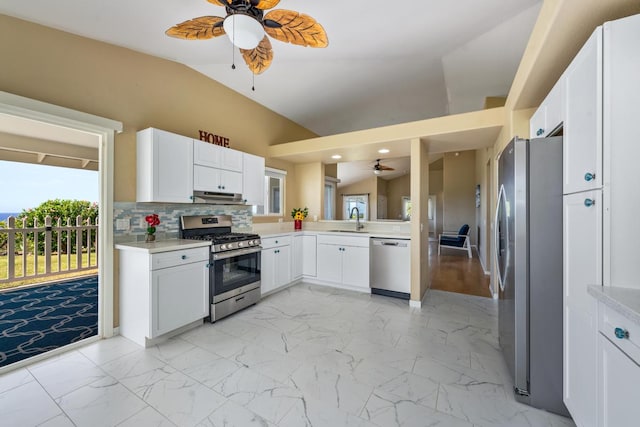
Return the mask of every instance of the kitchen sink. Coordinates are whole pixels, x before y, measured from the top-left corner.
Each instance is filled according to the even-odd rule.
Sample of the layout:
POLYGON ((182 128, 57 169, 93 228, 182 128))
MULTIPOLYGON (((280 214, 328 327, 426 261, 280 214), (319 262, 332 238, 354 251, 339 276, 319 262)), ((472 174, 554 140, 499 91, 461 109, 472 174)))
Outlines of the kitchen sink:
POLYGON ((329 232, 337 232, 352 233, 367 234, 368 232, 369 231, 359 230, 360 231, 352 230, 346 230, 343 229, 339 230, 326 230, 329 232))

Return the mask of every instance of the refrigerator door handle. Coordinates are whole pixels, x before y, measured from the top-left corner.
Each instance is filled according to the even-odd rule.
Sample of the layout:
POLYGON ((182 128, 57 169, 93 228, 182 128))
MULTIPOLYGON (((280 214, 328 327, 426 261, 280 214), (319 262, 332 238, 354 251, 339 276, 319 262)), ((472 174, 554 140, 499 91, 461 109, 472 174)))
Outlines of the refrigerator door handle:
MULTIPOLYGON (((505 201, 505 194, 504 185, 501 185, 499 191, 495 215, 494 224, 494 251, 497 269, 497 277, 500 290, 504 291, 504 280, 500 263, 500 232, 499 221, 500 211, 505 201)), ((506 233, 509 230, 505 230, 506 233)), ((507 246, 507 252, 508 250, 508 244, 507 246)))

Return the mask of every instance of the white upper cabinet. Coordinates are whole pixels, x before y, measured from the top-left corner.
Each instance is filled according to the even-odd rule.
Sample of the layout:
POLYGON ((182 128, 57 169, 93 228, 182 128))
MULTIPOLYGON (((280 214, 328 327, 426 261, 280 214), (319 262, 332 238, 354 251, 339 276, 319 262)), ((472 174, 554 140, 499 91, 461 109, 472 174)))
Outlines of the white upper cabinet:
POLYGON ((640 146, 638 142, 640 131, 640 14, 604 24, 604 100, 603 104, 604 166, 605 205, 604 218, 605 223, 604 244, 605 248, 604 271, 605 285, 640 288, 638 277, 638 243, 640 239, 640 228, 637 224, 640 207, 640 198, 638 186, 640 146))
POLYGON ((137 183, 136 202, 145 202, 191 203, 193 192, 193 139, 152 128, 148 128, 137 133, 137 183))
POLYGON ((602 27, 598 27, 571 63, 564 74, 566 89, 566 118, 564 130, 563 149, 563 193, 568 194, 602 187, 602 44, 602 27))
POLYGON ((243 153, 239 151, 212 144, 197 140, 194 140, 194 156, 193 160, 194 164, 232 171, 241 172, 243 171, 243 153))
POLYGON ((538 109, 530 119, 530 138, 539 138, 549 136, 555 130, 559 128, 565 119, 565 89, 564 76, 554 86, 538 109))
POLYGON ((243 187, 242 194, 247 204, 251 205, 260 206, 264 205, 265 185, 265 158, 246 153, 243 153, 243 187))

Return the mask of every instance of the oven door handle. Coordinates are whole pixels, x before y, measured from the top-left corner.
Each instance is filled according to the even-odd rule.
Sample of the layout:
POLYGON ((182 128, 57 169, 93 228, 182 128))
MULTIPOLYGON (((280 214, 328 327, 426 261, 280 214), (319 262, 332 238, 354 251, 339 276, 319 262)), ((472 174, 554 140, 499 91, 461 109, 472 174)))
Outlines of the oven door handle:
POLYGON ((214 261, 226 259, 249 254, 259 252, 263 249, 258 246, 258 247, 236 250, 225 252, 218 254, 214 254, 213 257, 214 261))

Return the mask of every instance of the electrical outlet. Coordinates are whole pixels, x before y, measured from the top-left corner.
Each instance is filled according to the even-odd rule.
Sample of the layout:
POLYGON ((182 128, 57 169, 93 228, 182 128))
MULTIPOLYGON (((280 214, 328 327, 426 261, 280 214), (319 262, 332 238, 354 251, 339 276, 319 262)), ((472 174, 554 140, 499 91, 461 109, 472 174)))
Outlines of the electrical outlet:
POLYGON ((126 218, 124 219, 117 219, 116 222, 116 230, 122 231, 126 231, 130 229, 130 219, 126 218))

